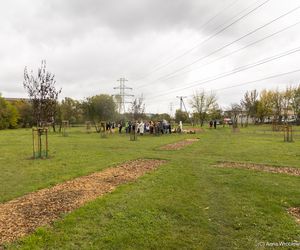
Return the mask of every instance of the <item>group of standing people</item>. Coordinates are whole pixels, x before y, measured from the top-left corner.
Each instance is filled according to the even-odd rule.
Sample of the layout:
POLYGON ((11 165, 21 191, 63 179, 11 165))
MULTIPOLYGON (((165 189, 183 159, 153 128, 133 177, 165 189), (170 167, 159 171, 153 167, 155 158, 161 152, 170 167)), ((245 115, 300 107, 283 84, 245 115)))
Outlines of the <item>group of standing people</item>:
POLYGON ((212 119, 209 123, 210 128, 214 127, 215 130, 217 127, 217 121, 216 120, 212 121, 212 119))
POLYGON ((139 121, 128 121, 124 124, 123 122, 119 122, 118 125, 118 129, 119 133, 123 133, 122 132, 123 127, 125 127, 125 131, 126 133, 130 133, 134 132, 139 134, 142 135, 145 133, 154 134, 171 134, 172 130, 171 126, 168 122, 164 121, 150 121, 144 122, 141 120, 139 121))

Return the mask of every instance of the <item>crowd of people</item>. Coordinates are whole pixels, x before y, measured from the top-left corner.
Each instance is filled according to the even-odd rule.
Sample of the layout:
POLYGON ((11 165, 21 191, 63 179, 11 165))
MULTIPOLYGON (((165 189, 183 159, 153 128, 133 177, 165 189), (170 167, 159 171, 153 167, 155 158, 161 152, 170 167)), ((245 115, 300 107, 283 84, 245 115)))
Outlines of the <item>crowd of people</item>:
POLYGON ((183 132, 183 126, 181 120, 178 124, 174 125, 176 124, 171 125, 171 123, 165 120, 159 121, 146 121, 141 120, 137 121, 128 121, 111 122, 111 121, 101 124, 101 128, 102 126, 104 131, 109 131, 110 133, 114 133, 118 131, 120 135, 124 132, 127 134, 133 133, 141 135, 148 134, 153 134, 157 135, 162 134, 166 134, 179 133, 183 132))
POLYGON ((117 124, 113 122, 110 122, 106 123, 106 131, 113 131, 117 128, 120 135, 123 131, 128 134, 130 133, 134 133, 142 135, 147 134, 170 134, 174 132, 178 132, 182 131, 182 125, 181 121, 178 127, 179 128, 172 128, 171 124, 165 120, 159 121, 145 121, 145 122, 142 120, 138 121, 125 121, 127 122, 119 121, 117 124))
MULTIPOLYGON (((147 121, 145 122, 141 120, 139 121, 128 121, 126 122, 124 127, 125 129, 125 133, 136 133, 142 135, 146 133, 151 134, 170 134, 172 133, 172 129, 171 124, 170 124, 166 121, 147 121)), ((119 122, 118 126, 119 128, 119 133, 122 133, 122 126, 119 122)))
MULTIPOLYGON (((124 132, 127 134, 133 133, 141 135, 148 134, 156 134, 156 135, 160 134, 183 133, 189 133, 193 132, 193 129, 189 131, 187 130, 183 130, 183 125, 181 121, 177 124, 174 123, 173 126, 168 122, 166 120, 158 121, 146 121, 140 120, 138 121, 120 121, 116 123, 114 122, 109 122, 105 123, 106 127, 104 131, 108 131, 112 133, 119 132, 117 133, 122 134, 124 132)), ((212 120, 208 122, 209 128, 212 128, 216 129, 219 124, 217 120, 212 120)))

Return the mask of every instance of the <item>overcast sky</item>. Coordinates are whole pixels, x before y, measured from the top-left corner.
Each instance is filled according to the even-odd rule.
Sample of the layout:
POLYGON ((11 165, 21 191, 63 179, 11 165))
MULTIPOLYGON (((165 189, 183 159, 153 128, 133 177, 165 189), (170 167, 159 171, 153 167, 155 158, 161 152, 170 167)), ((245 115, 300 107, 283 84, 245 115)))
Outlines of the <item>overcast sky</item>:
POLYGON ((170 112, 170 102, 173 106, 173 111, 179 107, 179 101, 175 96, 187 96, 186 105, 189 110, 188 98, 198 90, 215 91, 221 106, 225 108, 234 102, 239 102, 246 90, 269 88, 283 89, 288 85, 300 84, 300 71, 256 82, 252 81, 293 71, 300 70, 300 53, 297 49, 300 45, 300 25, 295 24, 300 21, 300 8, 249 35, 245 35, 300 6, 300 0, 205 0, 48 0, 2 0, 0 4, 0 93, 5 97, 27 97, 22 85, 24 66, 36 71, 43 59, 47 60, 47 69, 56 75, 57 86, 62 88, 61 98, 66 97, 81 99, 100 93, 115 94, 113 87, 118 85, 117 79, 121 77, 128 79, 127 85, 134 89, 128 93, 144 97, 147 112, 170 112), (253 64, 278 55, 284 57, 214 80, 207 81, 237 68, 253 64), (286 28, 288 29, 275 35, 270 35, 286 28), (226 88, 239 84, 239 87, 226 88), (260 42, 266 36, 271 36, 260 42), (289 50, 289 55, 283 54, 289 50))

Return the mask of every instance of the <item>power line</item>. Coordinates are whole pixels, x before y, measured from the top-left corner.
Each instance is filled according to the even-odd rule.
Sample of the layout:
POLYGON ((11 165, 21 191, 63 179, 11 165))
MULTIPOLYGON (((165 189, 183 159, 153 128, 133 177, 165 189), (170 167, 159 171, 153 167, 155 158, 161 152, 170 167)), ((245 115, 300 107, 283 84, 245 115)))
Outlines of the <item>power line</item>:
POLYGON ((248 69, 267 63, 271 61, 277 60, 283 57, 296 53, 300 51, 300 47, 298 47, 291 50, 283 52, 279 54, 269 57, 260 60, 253 63, 238 67, 230 71, 227 71, 219 74, 213 77, 208 78, 191 82, 188 84, 193 84, 188 86, 187 86, 169 91, 165 93, 151 97, 152 99, 155 98, 166 95, 171 93, 180 91, 204 84, 210 82, 229 76, 248 69))
POLYGON ((190 72, 196 70, 201 69, 215 62, 225 58, 236 53, 241 51, 256 44, 274 36, 279 34, 283 32, 300 24, 300 21, 299 21, 295 23, 277 31, 260 39, 250 43, 242 47, 228 53, 206 63, 201 65, 201 66, 184 72, 180 74, 173 75, 169 77, 164 79, 165 80, 167 80, 190 72))
POLYGON ((228 9, 229 9, 236 4, 239 0, 235 0, 235 1, 230 2, 230 4, 228 5, 216 14, 207 21, 200 27, 200 31, 202 31, 204 28, 206 26, 219 16, 225 11, 228 9))
MULTIPOLYGON (((137 79, 136 81, 138 81, 145 78, 155 72, 168 65, 173 61, 187 54, 199 46, 200 44, 198 43, 193 49, 189 49, 189 51, 185 51, 184 53, 179 56, 178 56, 168 59, 167 60, 164 64, 156 66, 153 70, 149 72, 145 75, 137 79)), ((205 29, 205 25, 206 26, 219 16, 228 9, 229 9, 236 4, 239 0, 236 0, 232 2, 227 6, 220 11, 215 15, 207 20, 199 29, 199 32, 203 31, 205 29)), ((235 16, 229 20, 228 21, 232 20, 233 19, 237 16, 238 16, 243 12, 249 8, 249 5, 248 7, 241 12, 240 12, 235 16)), ((221 26, 218 26, 215 30, 219 28, 221 26)), ((256 1, 259 2, 260 0, 256 1)))
MULTIPOLYGON (((144 76, 138 79, 139 80, 143 79, 155 72, 169 65, 173 62, 186 55, 200 46, 206 42, 210 40, 224 31, 232 26, 236 23, 245 18, 253 12, 260 8, 261 7, 265 4, 271 0, 267 0, 265 1, 253 9, 252 9, 248 12, 229 24, 230 25, 227 25, 220 30, 213 34, 209 36, 198 44, 187 50, 181 54, 175 57, 169 61, 161 65, 154 68, 154 70, 153 70, 144 76)), ((230 20, 235 18, 248 9, 252 4, 245 9, 238 13, 237 15, 230 19, 230 20)), ((260 2, 260 0, 259 0, 254 3, 260 2)), ((220 27, 219 25, 217 29, 220 27)))
MULTIPOLYGON (((200 46, 206 42, 210 40, 221 33, 229 28, 241 20, 245 18, 252 13, 270 1, 271 0, 267 0, 265 1, 254 8, 234 21, 224 27, 220 30, 213 34, 207 38, 183 53, 164 64, 151 72, 144 77, 140 78, 141 79, 142 79, 151 74, 157 71, 162 68, 166 67, 167 66, 174 61, 175 61, 180 58, 189 53, 200 46)), ((144 85, 140 85, 142 86, 138 86, 135 88, 139 88, 144 85)), ((260 1, 260 0, 256 2, 256 3, 260 1)), ((249 7, 245 8, 248 9, 249 7)), ((241 11, 244 12, 244 11, 245 10, 241 11)))
POLYGON ((295 73, 300 72, 300 68, 297 69, 292 71, 286 72, 279 74, 273 75, 263 78, 251 81, 249 81, 238 84, 226 87, 213 90, 214 91, 219 91, 228 89, 237 87, 249 84, 258 82, 271 79, 276 78, 287 75, 295 73))
MULTIPOLYGON (((207 55, 201 57, 195 60, 191 63, 180 68, 166 75, 159 78, 154 81, 150 82, 151 83, 153 83, 163 79, 166 77, 170 76, 177 72, 181 71, 186 68, 208 57, 219 52, 227 47, 228 47, 233 44, 258 31, 262 29, 280 19, 294 12, 300 8, 300 6, 297 6, 297 7, 283 14, 278 17, 259 27, 246 34, 239 38, 217 49, 207 55)), ((141 85, 140 86, 136 88, 141 88, 145 86, 149 83, 141 85)))
MULTIPOLYGON (((254 80, 248 81, 234 85, 229 86, 221 88, 215 89, 212 90, 216 92, 228 89, 242 86, 250 84, 272 79, 277 78, 288 75, 300 72, 300 68, 297 69, 295 69, 295 70, 282 73, 273 75, 258 79, 254 80)), ((168 101, 170 100, 165 100, 168 101)))
MULTIPOLYGON (((236 0, 232 2, 229 5, 224 8, 222 8, 222 10, 215 15, 209 19, 200 27, 200 31, 199 32, 203 31, 205 27, 206 26, 213 20, 215 19, 225 11, 230 8, 240 0, 236 0)), ((155 66, 153 70, 149 72, 145 75, 137 79, 136 81, 138 81, 145 78, 149 75, 150 75, 155 72, 166 66, 165 64, 167 64, 171 63, 170 61, 174 60, 174 57, 169 59, 168 58, 167 62, 161 65, 155 66)), ((238 16, 243 12, 249 8, 249 5, 247 8, 240 12, 235 16, 229 20, 229 21, 233 19, 237 16, 238 16)), ((194 49, 198 46, 200 45, 198 43, 198 45, 194 47, 194 49)), ((261 0, 259 0, 255 2, 259 2, 261 0)), ((215 29, 217 29, 221 26, 219 26, 215 29)), ((186 53, 188 52, 184 52, 184 54, 186 53)), ((178 57, 177 55, 176 59, 178 57)), ((182 56, 184 56, 183 54, 182 56)))

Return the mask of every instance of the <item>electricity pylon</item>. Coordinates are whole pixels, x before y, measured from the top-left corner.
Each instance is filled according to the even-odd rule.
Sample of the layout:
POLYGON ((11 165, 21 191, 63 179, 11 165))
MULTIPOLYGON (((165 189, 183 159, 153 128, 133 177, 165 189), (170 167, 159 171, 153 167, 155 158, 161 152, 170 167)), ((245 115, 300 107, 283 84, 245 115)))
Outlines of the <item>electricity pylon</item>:
POLYGON ((132 90, 132 88, 125 86, 125 82, 128 81, 128 80, 124 78, 119 78, 121 79, 117 80, 119 82, 119 86, 118 87, 114 87, 114 89, 118 89, 119 90, 119 94, 113 95, 118 98, 117 99, 119 111, 120 115, 121 113, 125 113, 125 104, 128 103, 132 103, 128 101, 127 102, 126 97, 132 97, 135 95, 128 94, 124 91, 127 90, 132 90))

